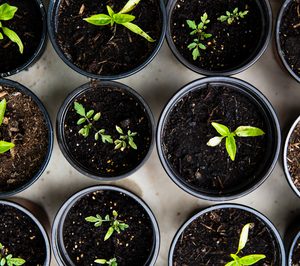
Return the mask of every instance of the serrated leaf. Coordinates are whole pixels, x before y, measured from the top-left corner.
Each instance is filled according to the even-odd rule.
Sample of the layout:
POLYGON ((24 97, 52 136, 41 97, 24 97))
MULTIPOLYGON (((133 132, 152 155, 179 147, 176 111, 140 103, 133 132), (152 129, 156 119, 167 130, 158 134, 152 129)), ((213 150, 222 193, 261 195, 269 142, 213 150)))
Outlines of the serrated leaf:
POLYGON ((85 109, 82 104, 78 103, 79 102, 74 102, 74 109, 76 110, 77 114, 82 115, 80 116, 85 116, 85 109))
POLYGON ((226 126, 219 123, 213 122, 211 124, 215 129, 221 136, 229 136, 230 134, 230 130, 226 126))
POLYGON ((197 28, 197 26, 194 20, 186 20, 186 22, 189 27, 190 28, 196 30, 197 28))
POLYGON ((235 160, 236 152, 236 143, 234 138, 232 134, 230 134, 230 135, 226 137, 226 148, 227 152, 233 162, 235 160))
POLYGON ((128 13, 134 9, 138 4, 141 0, 129 0, 121 10, 122 11, 117 12, 120 14, 128 13))
POLYGON ((15 14, 18 9, 17 7, 9 5, 10 4, 5 3, 1 5, 0 6, 0 20, 5 21, 9 20, 13 18, 15 14))
POLYGON ((109 135, 105 135, 101 134, 102 142, 104 143, 108 142, 106 143, 113 143, 113 140, 111 136, 109 135))
POLYGON ((260 136, 265 134, 265 132, 259 128, 250 126, 240 126, 235 130, 235 134, 239 137, 253 137, 260 136))
POLYGON ((266 258, 266 256, 262 254, 251 254, 253 255, 248 255, 243 257, 239 259, 239 263, 242 265, 253 265, 259 261, 266 258))
POLYGON ((197 60, 198 57, 200 57, 200 53, 198 47, 198 46, 193 50, 192 54, 193 58, 193 60, 197 60))
POLYGON ((12 263, 10 264, 12 265, 19 266, 25 264, 26 261, 24 259, 20 258, 10 258, 8 262, 12 263))
POLYGON ((24 48, 23 44, 20 38, 17 34, 17 33, 10 29, 6 27, 2 27, 2 28, 4 35, 5 35, 13 42, 17 44, 19 48, 19 52, 22 54, 23 54, 24 48))
POLYGON ((103 26, 107 25, 111 23, 112 19, 109 15, 103 14, 95 14, 97 15, 93 15, 87 18, 82 19, 89 23, 97 26, 103 26))
POLYGON ((7 104, 6 99, 3 99, 0 103, 0 125, 2 125, 6 109, 7 104))

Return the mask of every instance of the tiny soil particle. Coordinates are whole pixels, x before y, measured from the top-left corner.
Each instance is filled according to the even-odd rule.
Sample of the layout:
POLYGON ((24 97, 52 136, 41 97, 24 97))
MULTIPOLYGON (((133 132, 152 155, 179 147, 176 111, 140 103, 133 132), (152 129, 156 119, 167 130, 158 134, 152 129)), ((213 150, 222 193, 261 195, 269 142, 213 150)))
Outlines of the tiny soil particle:
POLYGON ((119 266, 125 266, 129 265, 134 266, 148 265, 146 262, 151 254, 154 234, 152 224, 149 216, 140 204, 130 197, 120 192, 107 191, 97 191, 89 194, 79 199, 69 211, 64 223, 63 234, 63 241, 68 254, 75 265, 94 265, 94 259, 107 259, 116 258, 119 266), (108 240, 104 241, 104 237, 109 227, 109 223, 103 223, 100 227, 96 227, 91 223, 85 221, 85 217, 100 215, 104 218, 108 213, 111 217, 113 209, 118 212, 118 219, 130 226, 119 234, 115 232, 108 240))
POLYGON ((165 126, 163 130, 163 151, 172 169, 181 180, 191 186, 198 191, 216 195, 225 195, 246 187, 257 181, 269 156, 267 151, 271 141, 272 137, 268 131, 267 124, 263 115, 261 107, 248 96, 228 86, 224 87, 219 87, 209 85, 201 89, 197 89, 189 92, 179 99, 167 117, 165 126), (237 150, 235 161, 231 161, 226 151, 224 140, 217 147, 211 147, 207 146, 208 140, 219 135, 211 125, 211 122, 216 122, 227 126, 232 132, 239 126, 254 126, 260 128, 267 134, 259 137, 236 138, 237 150))
POLYGON ((292 251, 292 262, 291 266, 300 266, 300 238, 298 238, 293 250, 292 251))
POLYGON ((245 1, 236 0, 177 0, 171 18, 171 37, 176 47, 181 55, 192 64, 200 68, 210 71, 221 71, 228 70, 239 67, 242 64, 251 60, 254 54, 259 48, 260 43, 263 32, 262 25, 262 15, 261 6, 258 0, 243 0, 245 1), (213 36, 201 42, 206 46, 207 50, 200 50, 200 56, 197 60, 193 60, 192 52, 186 47, 195 40, 196 35, 190 35, 191 30, 187 25, 186 20, 195 20, 197 25, 201 22, 200 17, 206 12, 210 21, 205 32, 213 36), (241 12, 247 10, 250 12, 243 18, 236 21, 229 25, 225 22, 221 22, 217 20, 221 15, 226 15, 226 11, 232 12, 237 6, 241 12))
POLYGON ((122 25, 106 26, 96 26, 88 23, 82 19, 101 13, 107 14, 107 5, 111 6, 115 12, 119 12, 128 0, 113 0, 97 1, 93 0, 71 1, 64 0, 60 2, 58 13, 57 36, 58 44, 65 55, 71 62, 81 69, 90 73, 104 75, 114 75, 132 70, 140 65, 150 57, 156 47, 162 31, 162 17, 158 0, 145 0, 140 2, 134 10, 129 13, 136 17, 133 23, 140 27, 156 41, 152 43, 140 36, 130 31, 122 25))
POLYGON ((291 68, 294 72, 300 79, 300 44, 299 46, 300 38, 300 0, 293 0, 287 7, 282 17, 279 34, 280 42, 285 58, 291 68))
POLYGON ((4 154, 0 154, 0 191, 11 191, 27 183, 38 172, 46 157, 48 146, 48 130, 42 113, 37 105, 30 96, 25 95, 14 88, 4 86, 0 86, 0 101, 5 98, 7 102, 7 106, 3 122, 0 128, 0 140, 11 142, 15 144, 14 148, 4 154))
POLYGON ((13 207, 0 204, 0 211, 1 214, 0 219, 0 243, 7 249, 7 253, 13 255, 13 257, 18 257, 23 258, 26 262, 24 266, 43 266, 46 259, 46 248, 45 241, 37 225, 26 215, 22 212, 13 207))
MULTIPOLYGON (((40 43, 43 30, 43 25, 42 18, 39 5, 33 0, 8 0, 4 2, 10 4, 8 5, 16 6, 18 9, 13 19, 6 21, 2 21, 2 25, 16 32, 22 41, 24 46, 24 50, 23 54, 20 53, 17 45, 9 40, 9 38, 4 35, 4 39, 0 41, 0 73, 3 73, 11 71, 24 64, 33 56, 37 49, 40 43)), ((4 3, 1 0, 0 5, 4 3)), ((1 34, 3 32, 0 30, 1 34)))
POLYGON ((151 144, 152 134, 152 128, 149 116, 141 102, 133 95, 121 88, 105 87, 101 87, 97 85, 99 83, 91 83, 91 87, 78 96, 73 102, 70 103, 64 122, 64 136, 68 147, 69 153, 80 166, 88 172, 98 176, 104 176, 109 177, 121 175, 129 172, 139 165, 148 153, 151 144), (105 134, 111 135, 113 140, 118 139, 120 135, 114 127, 117 125, 122 128, 125 134, 129 130, 138 134, 133 139, 137 146, 137 151, 128 146, 124 151, 114 149, 115 144, 103 143, 100 138, 97 142, 94 136, 96 131, 92 128, 87 139, 78 133, 82 125, 77 126, 77 122, 80 117, 76 112, 74 108, 74 101, 75 101, 83 105, 87 111, 93 109, 95 113, 100 112, 102 117, 96 122, 93 122, 96 130, 105 129, 105 134))
POLYGON ((224 265, 233 259, 229 255, 237 252, 240 235, 243 226, 249 223, 253 223, 254 227, 249 232, 248 240, 244 249, 239 254, 240 257, 252 254, 263 254, 267 257, 254 265, 270 266, 281 265, 281 258, 279 252, 279 247, 272 232, 261 219, 247 211, 231 208, 226 208, 208 212, 194 220, 184 231, 179 238, 175 247, 173 258, 173 266, 186 265, 197 265, 201 266, 208 265, 224 265))

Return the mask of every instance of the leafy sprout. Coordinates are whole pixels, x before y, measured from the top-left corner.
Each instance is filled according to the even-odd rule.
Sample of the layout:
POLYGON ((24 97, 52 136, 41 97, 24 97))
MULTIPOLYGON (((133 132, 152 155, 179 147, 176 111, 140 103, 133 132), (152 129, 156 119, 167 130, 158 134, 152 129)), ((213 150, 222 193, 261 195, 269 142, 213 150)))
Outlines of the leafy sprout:
POLYGON ((94 224, 95 227, 99 227, 104 223, 106 222, 109 223, 110 227, 108 229, 104 238, 104 241, 108 240, 112 235, 115 232, 119 233, 118 234, 122 231, 126 230, 129 226, 129 225, 120 220, 116 219, 118 218, 118 214, 117 211, 113 210, 112 212, 112 216, 111 217, 108 213, 104 218, 104 219, 98 214, 95 216, 90 216, 85 218, 86 221, 94 224))
POLYGON ((0 29, 2 32, 0 31, 0 40, 2 40, 4 39, 4 35, 8 37, 11 41, 17 44, 19 48, 19 52, 22 54, 23 54, 24 48, 23 44, 20 38, 17 34, 17 33, 12 30, 8 28, 3 26, 2 23, 3 21, 7 21, 13 19, 15 14, 18 9, 17 7, 9 5, 10 4, 5 3, 1 5, 0 6, 0 29))
POLYGON ((227 126, 218 123, 212 122, 212 125, 220 135, 212 138, 207 142, 207 146, 214 147, 220 144, 225 137, 225 143, 227 152, 233 162, 235 158, 237 150, 236 144, 235 137, 253 137, 260 136, 265 134, 264 131, 259 128, 250 126, 239 126, 235 131, 231 132, 227 126))
POLYGON ((98 264, 113 266, 118 266, 118 264, 116 258, 113 258, 108 261, 105 259, 96 259, 94 262, 98 264))
POLYGON ((206 33, 207 26, 206 25, 210 23, 207 13, 204 13, 201 17, 201 22, 197 25, 195 21, 193 20, 186 20, 187 24, 192 31, 191 30, 190 35, 197 35, 197 38, 194 39, 193 42, 188 45, 187 48, 192 51, 193 60, 196 60, 199 56, 200 58, 200 50, 206 50, 206 46, 203 41, 212 37, 212 34, 206 33))
POLYGON ((24 259, 20 258, 14 258, 12 254, 7 254, 7 252, 3 245, 0 242, 0 266, 6 266, 4 265, 11 266, 19 266, 25 264, 26 261, 24 259))
POLYGON ((115 147, 115 149, 119 149, 122 151, 124 151, 129 144, 129 146, 132 148, 136 150, 137 148, 137 146, 134 141, 134 138, 137 134, 137 132, 131 132, 131 130, 128 130, 126 135, 123 131, 119 126, 116 126, 116 129, 119 134, 120 134, 119 139, 118 139, 114 141, 115 147), (128 142, 128 145, 127 144, 128 142))
POLYGON ((112 27, 115 23, 121 25, 125 27, 134 33, 139 35, 146 39, 146 40, 150 42, 154 42, 156 40, 154 40, 145 32, 138 26, 135 24, 131 22, 134 21, 136 17, 132 15, 127 13, 131 12, 138 4, 141 0, 129 0, 121 10, 117 13, 113 11, 112 7, 108 6, 107 5, 107 10, 108 14, 97 14, 83 19, 87 22, 94 25, 99 26, 111 25, 112 27))
MULTIPOLYGON (((0 140, 0 154, 2 154, 6 152, 15 147, 15 144, 13 143, 0 140)), ((3 122, 6 109, 6 105, 7 105, 6 99, 3 99, 0 103, 0 126, 1 126, 3 122)), ((2 266, 1 263, 0 266, 2 266)))
POLYGON ((238 255, 240 252, 245 246, 248 240, 249 229, 253 227, 254 225, 251 223, 249 223, 244 226, 243 227, 240 236, 237 252, 234 254, 230 254, 230 255, 233 260, 227 263, 225 266, 240 266, 253 265, 259 261, 265 258, 266 258, 266 256, 262 254, 253 254, 240 257, 238 255))
POLYGON ((232 12, 226 11, 226 15, 222 15, 217 19, 222 22, 228 21, 227 22, 229 25, 233 23, 236 20, 242 19, 250 12, 247 10, 243 11, 239 11, 237 6, 232 12))

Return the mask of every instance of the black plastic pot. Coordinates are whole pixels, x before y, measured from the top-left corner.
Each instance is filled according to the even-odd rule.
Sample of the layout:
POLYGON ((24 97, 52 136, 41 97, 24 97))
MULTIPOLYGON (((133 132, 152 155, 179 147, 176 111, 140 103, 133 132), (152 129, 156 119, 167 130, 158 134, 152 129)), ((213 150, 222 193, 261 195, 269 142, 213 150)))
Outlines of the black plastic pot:
POLYGON ((199 74, 207 76, 213 76, 218 75, 225 76, 229 76, 237 74, 245 70, 253 65, 260 58, 267 48, 271 38, 272 30, 272 12, 270 4, 268 0, 259 0, 261 12, 264 14, 262 19, 263 23, 263 31, 261 34, 260 40, 255 51, 241 64, 226 70, 220 71, 209 71, 198 67, 194 65, 190 62, 179 52, 174 43, 172 38, 171 27, 171 22, 173 10, 177 1, 178 0, 169 0, 167 6, 167 25, 166 38, 169 46, 171 50, 177 59, 184 65, 191 70, 199 74))
POLYGON ((273 236, 276 242, 277 248, 277 252, 280 259, 280 264, 275 264, 279 266, 286 266, 286 261, 284 245, 279 233, 275 227, 269 219, 259 212, 249 207, 243 205, 237 204, 218 204, 220 205, 215 205, 204 209, 194 215, 183 224, 177 232, 173 239, 169 252, 168 262, 168 266, 173 266, 173 257, 176 245, 185 229, 194 221, 198 218, 208 213, 209 212, 221 209, 230 209, 232 208, 248 212, 254 215, 262 221, 269 230, 273 236))
POLYGON ((43 31, 42 33, 40 42, 36 50, 32 56, 22 65, 15 69, 11 69, 9 72, 1 73, 1 70, 0 73, 0 77, 7 77, 18 73, 28 68, 34 64, 42 55, 45 50, 47 43, 47 20, 45 8, 42 0, 34 0, 40 11, 41 17, 42 19, 41 23, 43 24, 43 31))
MULTIPOLYGON (((299 244, 300 236, 299 217, 296 217, 296 220, 288 226, 288 229, 284 240, 287 253, 287 265, 289 266, 293 266, 298 264, 293 263, 293 258, 294 252, 297 252, 295 249, 297 249, 297 247, 299 244)), ((300 252, 296 253, 298 254, 300 252)))
POLYGON ((121 79, 132 75, 138 72, 144 68, 152 61, 159 51, 163 43, 165 37, 166 27, 166 20, 167 22, 165 5, 163 0, 159 0, 162 17, 162 28, 160 37, 157 41, 157 45, 155 49, 152 53, 147 59, 146 61, 137 67, 129 71, 122 73, 114 75, 99 75, 91 73, 81 69, 71 62, 64 53, 63 53, 58 44, 56 35, 57 31, 57 19, 59 7, 61 0, 53 0, 55 1, 50 1, 48 13, 48 27, 50 39, 53 46, 56 52, 59 56, 64 62, 66 64, 71 68, 80 74, 91 78, 105 80, 112 80, 121 79))
POLYGON ((68 254, 64 245, 63 238, 64 222, 70 210, 75 203, 83 197, 88 194, 92 193, 96 191, 114 191, 120 193, 120 192, 130 197, 143 207, 149 216, 153 226, 153 245, 151 254, 148 259, 144 266, 154 266, 159 252, 160 242, 160 236, 158 224, 155 217, 150 209, 147 204, 134 194, 124 189, 118 187, 112 186, 93 186, 80 191, 75 194, 68 199, 62 206, 58 212, 54 220, 52 228, 52 242, 54 255, 59 265, 66 266, 74 266, 74 264, 71 260, 68 254))
POLYGON ((0 197, 8 197, 16 194, 26 189, 32 185, 43 173, 47 166, 51 157, 52 152, 53 148, 53 130, 50 117, 46 109, 40 99, 30 90, 24 86, 14 81, 13 81, 6 79, 0 79, 0 86, 3 85, 10 86, 31 97, 35 103, 36 103, 44 117, 45 122, 48 130, 48 148, 46 156, 44 161, 37 172, 36 173, 27 183, 17 189, 13 191, 4 192, 0 192, 0 197))
POLYGON ((265 96, 258 90, 250 84, 244 81, 235 78, 225 77, 208 77, 191 82, 179 90, 169 101, 162 112, 158 123, 156 141, 157 139, 157 149, 160 160, 165 170, 174 183, 178 185, 183 190, 196 197, 207 200, 216 201, 221 201, 232 200, 244 196, 258 188, 267 178, 271 173, 276 164, 279 155, 281 139, 281 134, 279 122, 276 114, 272 106, 265 96), (233 188, 225 193, 221 194, 213 194, 193 187, 185 182, 181 177, 172 167, 168 161, 163 149, 164 142, 163 138, 165 125, 169 115, 172 111, 173 108, 179 100, 191 91, 200 90, 207 87, 208 84, 213 85, 227 85, 245 95, 256 104, 265 120, 266 120, 267 126, 271 135, 268 138, 270 145, 265 158, 268 158, 257 174, 257 178, 252 182, 243 187, 237 188, 233 188))

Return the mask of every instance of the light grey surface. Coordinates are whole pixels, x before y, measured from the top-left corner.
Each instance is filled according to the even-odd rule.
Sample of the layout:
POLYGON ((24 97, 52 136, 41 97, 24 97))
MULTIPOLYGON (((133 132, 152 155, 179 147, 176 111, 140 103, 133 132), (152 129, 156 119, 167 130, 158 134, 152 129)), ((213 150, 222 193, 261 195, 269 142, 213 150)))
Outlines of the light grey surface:
MULTIPOLYGON (((214 203, 197 199, 180 190, 166 175, 159 161, 155 148, 147 163, 135 174, 121 181, 113 182, 113 184, 128 188, 144 199, 152 209, 158 220, 161 232, 161 248, 157 266, 167 266, 167 257, 170 243, 176 231, 183 222, 196 210, 214 203)), ((289 126, 292 121, 300 114, 300 84, 293 80, 283 68, 277 57, 273 38, 269 48, 260 60, 251 68, 235 76, 251 83, 264 93, 276 109, 283 129, 289 126)), ((182 66, 175 58, 165 43, 161 50, 153 62, 142 71, 131 77, 120 81, 130 86, 142 94, 148 102, 154 113, 157 120, 160 113, 167 100, 181 87, 187 83, 201 77, 182 66)), ((45 104, 50 114, 54 127, 57 112, 60 105, 68 93, 88 80, 73 71, 60 60, 49 43, 43 57, 30 69, 12 77, 12 79, 20 82, 35 92, 45 104)), ((20 196, 33 200, 44 207, 52 221, 56 212, 63 202, 73 193, 88 186, 101 183, 90 179, 80 174, 70 166, 61 153, 55 140, 53 155, 46 170, 39 180, 30 188, 20 194, 20 196)), ((300 200, 296 197, 285 179, 281 164, 280 159, 272 174, 264 184, 254 192, 243 198, 233 201, 253 207, 260 211, 270 218, 283 234, 289 223, 300 211, 300 200)), ((276 15, 281 1, 271 0, 274 15, 276 15)), ((51 265, 56 265, 54 259, 51 265)))

